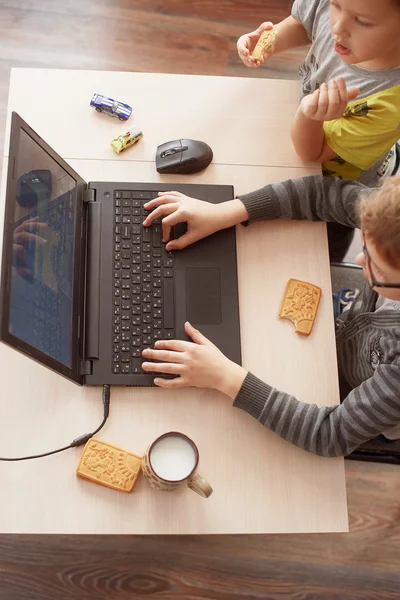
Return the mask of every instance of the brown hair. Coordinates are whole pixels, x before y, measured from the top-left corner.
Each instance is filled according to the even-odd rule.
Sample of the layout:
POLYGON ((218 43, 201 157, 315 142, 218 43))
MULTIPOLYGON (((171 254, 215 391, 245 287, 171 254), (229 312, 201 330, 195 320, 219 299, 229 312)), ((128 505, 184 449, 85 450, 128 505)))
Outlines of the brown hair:
POLYGON ((375 245, 378 253, 388 264, 394 268, 400 268, 400 176, 388 177, 379 188, 363 196, 359 205, 361 228, 365 234, 375 245))

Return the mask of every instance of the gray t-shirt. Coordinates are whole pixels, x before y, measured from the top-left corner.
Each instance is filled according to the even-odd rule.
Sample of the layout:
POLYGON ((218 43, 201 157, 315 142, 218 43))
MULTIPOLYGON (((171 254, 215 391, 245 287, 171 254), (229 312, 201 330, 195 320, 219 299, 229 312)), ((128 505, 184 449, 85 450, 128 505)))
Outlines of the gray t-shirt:
POLYGON ((357 180, 369 186, 375 186, 381 177, 392 173, 395 162, 395 154, 391 147, 400 139, 400 67, 384 70, 372 70, 344 63, 334 49, 334 44, 330 29, 329 14, 329 0, 296 0, 293 5, 292 16, 304 26, 311 41, 311 46, 305 61, 300 67, 300 98, 315 91, 323 83, 335 78, 343 77, 348 88, 357 87, 360 91, 355 100, 349 102, 348 107, 342 118, 324 123, 326 143, 335 151, 339 158, 323 163, 323 174, 348 179, 357 180))

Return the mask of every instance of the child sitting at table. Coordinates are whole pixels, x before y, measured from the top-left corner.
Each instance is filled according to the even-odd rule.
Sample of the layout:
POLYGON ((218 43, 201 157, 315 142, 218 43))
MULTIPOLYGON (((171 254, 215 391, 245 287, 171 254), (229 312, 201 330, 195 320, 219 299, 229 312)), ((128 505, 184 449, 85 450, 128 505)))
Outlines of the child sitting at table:
POLYGON ((167 250, 178 250, 221 229, 240 223, 274 219, 319 220, 339 223, 354 228, 361 227, 363 239, 363 252, 357 258, 367 280, 364 288, 336 320, 336 339, 342 403, 338 406, 318 406, 299 401, 293 396, 275 388, 226 358, 210 341, 187 322, 184 329, 193 342, 178 340, 157 341, 154 348, 143 351, 145 361, 141 367, 146 371, 158 373, 153 383, 164 388, 176 388, 189 386, 215 388, 234 400, 233 406, 246 411, 263 425, 297 446, 313 453, 330 457, 347 455, 364 442, 400 424, 400 177, 387 178, 379 189, 372 190, 356 182, 321 176, 312 176, 270 185, 236 199, 217 205, 187 197, 178 192, 165 192, 145 205, 151 212, 143 224, 148 227, 155 218, 163 217, 163 234, 167 250), (187 221, 187 233, 175 240, 169 241, 171 225, 187 221), (163 373, 180 375, 174 379, 163 379, 163 373))
MULTIPOLYGON (((255 68, 276 53, 311 43, 306 59, 300 69, 300 103, 292 127, 292 139, 298 155, 305 161, 321 162, 324 174, 358 181, 373 187, 381 177, 394 174, 399 167, 400 148, 395 146, 400 137, 400 0, 295 0, 290 17, 275 25, 277 35, 274 44, 267 50, 259 62, 250 56, 263 30, 272 27, 272 23, 262 23, 256 31, 238 39, 238 53, 245 65, 255 68)), ((339 226, 328 227, 332 261, 342 259, 354 233, 339 226), (348 237, 347 245, 336 239, 348 237)))

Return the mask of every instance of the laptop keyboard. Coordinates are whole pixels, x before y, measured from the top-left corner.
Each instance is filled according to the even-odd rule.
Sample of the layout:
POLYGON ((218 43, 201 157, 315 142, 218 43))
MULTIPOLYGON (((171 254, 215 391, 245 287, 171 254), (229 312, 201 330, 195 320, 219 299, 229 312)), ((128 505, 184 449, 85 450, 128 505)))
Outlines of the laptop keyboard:
POLYGON ((113 297, 113 344, 112 369, 115 374, 141 374, 142 350, 152 346, 157 339, 171 339, 175 338, 174 305, 173 254, 166 251, 162 242, 162 224, 158 219, 148 228, 143 228, 142 223, 148 213, 143 207, 144 203, 157 196, 157 192, 115 191, 114 196, 114 258, 113 280, 114 284, 113 297))

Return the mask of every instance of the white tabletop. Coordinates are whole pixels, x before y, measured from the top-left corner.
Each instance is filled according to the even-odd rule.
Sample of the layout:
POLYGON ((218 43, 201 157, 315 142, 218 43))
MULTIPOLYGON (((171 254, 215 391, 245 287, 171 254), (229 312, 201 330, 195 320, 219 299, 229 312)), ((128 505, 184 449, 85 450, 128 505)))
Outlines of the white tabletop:
MULTIPOLYGON (((173 495, 152 490, 141 476, 132 494, 124 494, 75 478, 81 447, 48 458, 22 463, 1 463, 0 532, 51 533, 118 533, 157 534, 307 532, 347 531, 348 525, 343 460, 317 457, 291 446, 241 411, 232 408, 230 400, 215 391, 187 389, 173 392, 150 388, 112 388, 110 418, 98 438, 140 455, 159 434, 174 429, 193 437, 200 450, 200 471, 214 487, 214 494, 206 501, 187 489, 173 495)), ((267 183, 317 172, 314 167, 303 165, 295 155, 289 137, 290 123, 297 105, 297 84, 286 81, 101 72, 16 69, 12 71, 1 200, 4 204, 10 110, 15 110, 87 180, 218 183, 234 184, 236 193, 248 192, 267 183), (214 150, 214 163, 203 173, 193 176, 160 176, 155 172, 154 155, 157 144, 182 136, 206 140, 214 150), (146 136, 138 145, 117 156, 109 146, 110 140, 127 128, 122 122, 96 113, 88 104, 95 90, 130 104, 134 111, 129 124, 140 124, 146 136), (23 90, 35 87, 47 93, 34 95, 28 102, 23 90)), ((261 378, 307 402, 334 406, 339 401, 326 231, 323 223, 272 222, 237 228, 240 312, 243 365, 261 378), (322 288, 322 300, 311 337, 297 336, 291 323, 276 318, 284 288, 290 276, 312 282, 322 288)), ((43 452, 68 444, 72 439, 95 428, 102 417, 101 389, 77 386, 0 343, 1 403, 0 456, 13 456, 43 452)))

